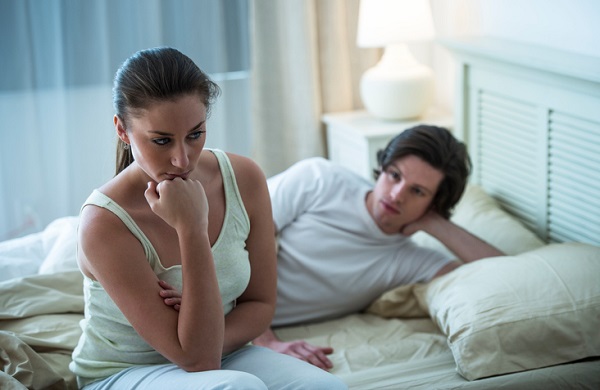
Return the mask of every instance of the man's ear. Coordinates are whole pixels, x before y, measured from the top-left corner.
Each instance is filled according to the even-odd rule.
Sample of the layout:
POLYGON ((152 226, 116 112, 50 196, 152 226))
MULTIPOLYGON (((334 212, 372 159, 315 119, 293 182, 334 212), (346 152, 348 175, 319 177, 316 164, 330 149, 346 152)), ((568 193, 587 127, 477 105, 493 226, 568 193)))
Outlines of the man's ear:
POLYGON ((117 116, 119 115, 114 115, 113 121, 117 135, 124 143, 128 144, 130 143, 127 132, 126 127, 122 119, 117 116))

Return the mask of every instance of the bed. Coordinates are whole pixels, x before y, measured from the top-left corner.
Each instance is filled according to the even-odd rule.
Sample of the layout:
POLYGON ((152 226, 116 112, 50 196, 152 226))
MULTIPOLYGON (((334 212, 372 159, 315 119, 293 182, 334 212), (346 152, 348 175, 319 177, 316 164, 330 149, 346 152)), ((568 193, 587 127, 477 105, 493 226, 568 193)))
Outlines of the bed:
MULTIPOLYGON (((385 293, 362 312, 330 321, 276 329, 276 333, 284 340, 303 338, 317 345, 332 345, 333 374, 340 376, 352 389, 600 389, 600 120, 600 59, 563 53, 544 48, 490 38, 474 38, 442 42, 456 58, 458 90, 454 132, 468 144, 475 167, 471 181, 452 218, 458 224, 503 250, 507 256, 487 259, 463 267, 431 282, 404 286, 385 293)), ((80 333, 79 322, 83 317, 82 279, 75 262, 76 215, 57 219, 40 232, 0 243, 0 389, 75 389, 75 381, 67 366, 80 333)), ((446 250, 438 241, 420 232, 413 238, 422 245, 446 250)))

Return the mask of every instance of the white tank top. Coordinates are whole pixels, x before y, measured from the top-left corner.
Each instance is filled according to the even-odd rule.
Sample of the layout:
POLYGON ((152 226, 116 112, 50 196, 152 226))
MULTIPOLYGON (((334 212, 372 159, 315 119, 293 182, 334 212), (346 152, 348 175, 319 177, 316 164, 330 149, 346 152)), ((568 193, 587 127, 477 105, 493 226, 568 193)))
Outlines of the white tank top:
MULTIPOLYGON (((69 367, 77 376, 79 387, 83 386, 97 380, 105 378, 133 365, 163 364, 169 362, 141 338, 106 292, 100 283, 84 276, 85 318, 80 322, 83 333, 73 353, 73 361, 69 367)), ((226 154, 219 149, 209 150, 217 157, 223 179, 225 196, 225 212, 223 224, 219 237, 212 247, 218 281, 225 314, 229 313, 233 308, 236 300, 247 287, 250 277, 249 257, 244 245, 250 231, 250 222, 242 201, 231 164, 226 154)), ((156 275, 181 291, 182 285, 181 265, 164 268, 153 246, 146 236, 127 212, 110 198, 95 189, 82 206, 93 205, 108 209, 120 218, 142 245, 149 263, 156 275)))

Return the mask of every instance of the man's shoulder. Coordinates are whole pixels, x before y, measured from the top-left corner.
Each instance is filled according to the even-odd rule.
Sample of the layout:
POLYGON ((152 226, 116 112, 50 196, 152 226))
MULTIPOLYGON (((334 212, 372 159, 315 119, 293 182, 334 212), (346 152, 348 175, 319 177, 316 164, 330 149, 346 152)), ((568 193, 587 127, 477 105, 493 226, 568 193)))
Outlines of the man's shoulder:
POLYGON ((353 177, 359 177, 358 175, 351 171, 347 168, 337 163, 323 157, 310 157, 300 161, 295 164, 299 169, 308 170, 312 170, 314 173, 327 175, 334 174, 340 174, 344 176, 353 177))
POLYGON ((285 187, 296 186, 301 187, 306 190, 325 191, 336 189, 346 189, 357 190, 371 185, 366 179, 337 163, 322 157, 310 157, 297 162, 283 172, 268 179, 267 181, 271 191, 285 182, 285 187))
POLYGON ((333 162, 323 157, 310 157, 301 160, 295 163, 294 166, 301 167, 307 169, 329 169, 333 166, 333 162))

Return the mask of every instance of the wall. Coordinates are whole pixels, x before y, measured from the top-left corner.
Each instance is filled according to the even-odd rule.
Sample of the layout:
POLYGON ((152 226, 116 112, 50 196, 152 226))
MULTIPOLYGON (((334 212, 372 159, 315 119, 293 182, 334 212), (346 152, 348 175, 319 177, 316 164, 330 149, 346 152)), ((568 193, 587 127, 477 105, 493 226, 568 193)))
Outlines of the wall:
POLYGON ((482 29, 484 34, 503 37, 551 47, 563 50, 600 57, 600 2, 592 0, 495 0, 481 2, 482 29))
MULTIPOLYGON (((443 38, 464 35, 487 35, 551 47, 561 50, 600 57, 600 1, 594 0, 430 0, 438 37, 443 38)), ((455 90, 454 86, 455 72, 453 59, 444 48, 436 44, 433 49, 431 62, 436 78, 436 103, 451 111, 455 90)))

